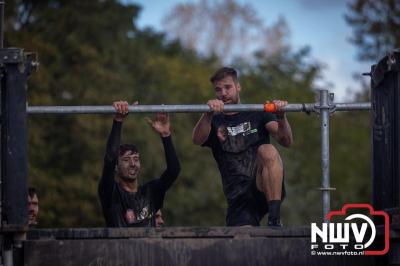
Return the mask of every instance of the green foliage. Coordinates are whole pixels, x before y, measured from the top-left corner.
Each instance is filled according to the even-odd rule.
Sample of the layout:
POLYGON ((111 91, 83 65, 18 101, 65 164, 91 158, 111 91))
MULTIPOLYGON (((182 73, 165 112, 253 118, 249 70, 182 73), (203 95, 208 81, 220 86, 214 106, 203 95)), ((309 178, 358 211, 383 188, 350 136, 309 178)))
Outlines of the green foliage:
MULTIPOLYGON (((31 76, 28 93, 29 105, 99 105, 110 104, 116 100, 125 99, 131 102, 138 99, 141 104, 195 104, 204 103, 213 96, 208 79, 217 67, 218 58, 204 58, 197 56, 195 52, 184 48, 176 41, 167 41, 164 34, 148 29, 137 29, 134 23, 140 9, 134 5, 123 5, 114 0, 102 1, 25 1, 7 1, 6 10, 6 46, 19 46, 38 53, 41 65, 38 71, 31 76)), ((40 201, 40 227, 70 227, 103 226, 104 222, 97 197, 97 183, 101 172, 105 144, 113 118, 107 115, 55 116, 42 115, 29 118, 29 182, 38 189, 40 201)), ((211 153, 208 149, 194 146, 191 141, 191 132, 200 114, 175 114, 171 116, 173 130, 173 138, 182 166, 181 176, 167 193, 164 211, 166 225, 224 225, 226 206, 219 173, 211 153)), ((287 197, 283 206, 283 215, 286 224, 307 224, 321 217, 320 193, 316 189, 320 184, 320 138, 319 119, 318 115, 288 114, 294 134, 295 142, 291 149, 280 149, 284 162, 287 197)), ((294 52, 287 48, 272 56, 257 54, 253 64, 247 65, 239 61, 234 65, 241 70, 242 100, 248 103, 259 103, 277 98, 287 99, 291 102, 314 102, 314 92, 313 83, 319 74, 320 65, 308 61, 308 48, 294 52)), ((332 186, 339 188, 333 195, 333 206, 338 207, 344 202, 368 201, 370 178, 369 118, 366 113, 334 115, 331 127, 332 186)), ((130 114, 123 126, 123 142, 132 142, 138 145, 141 153, 142 167, 140 182, 144 182, 160 175, 165 166, 164 155, 160 139, 144 121, 144 115, 130 114)))
POLYGON ((400 2, 397 0, 355 0, 349 3, 349 12, 346 16, 346 20, 353 28, 354 34, 351 39, 354 44, 360 49, 358 51, 360 60, 371 60, 375 62, 392 50, 400 47, 400 2))

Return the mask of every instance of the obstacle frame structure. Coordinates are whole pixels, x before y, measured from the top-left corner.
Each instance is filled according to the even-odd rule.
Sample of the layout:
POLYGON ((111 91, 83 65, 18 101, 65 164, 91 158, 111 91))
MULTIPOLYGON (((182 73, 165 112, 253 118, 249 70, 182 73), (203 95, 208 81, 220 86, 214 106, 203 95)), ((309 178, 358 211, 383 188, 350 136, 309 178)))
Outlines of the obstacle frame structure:
MULTIPOLYGON (((20 235, 27 231, 27 209, 26 205, 27 191, 28 160, 27 155, 27 115, 44 114, 85 114, 114 113, 115 111, 112 106, 27 106, 27 81, 29 76, 38 64, 33 54, 24 53, 23 49, 14 48, 0 49, 0 64, 2 68, 1 99, 1 115, 2 119, 1 130, 1 184, 2 202, 0 208, 0 215, 2 219, 2 229, 10 246, 5 245, 5 250, 12 250, 13 245, 20 245, 20 235)), ((369 110, 371 106, 370 103, 333 103, 333 95, 326 90, 319 90, 319 102, 311 103, 290 104, 283 109, 288 112, 315 112, 320 114, 321 122, 321 161, 322 179, 321 184, 323 212, 322 217, 326 217, 330 210, 330 191, 334 189, 330 187, 329 172, 329 117, 332 112, 338 111, 369 110)), ((130 112, 144 112, 148 113, 155 112, 205 112, 210 111, 208 105, 139 105, 130 107, 130 112)), ((263 111, 267 108, 265 104, 237 104, 224 107, 226 111, 263 111)), ((5 251, 5 260, 10 257, 5 251)))
MULTIPOLYGON (((2 260, 4 265, 13 266, 13 253, 14 247, 22 247, 24 236, 28 229, 27 224, 27 208, 26 204, 27 194, 28 160, 27 155, 27 115, 44 114, 86 114, 109 113, 115 112, 111 106, 27 106, 27 81, 30 74, 39 65, 33 53, 26 53, 20 48, 3 48, 3 33, 4 1, 0 1, 0 67, 1 85, 1 140, 0 167, 1 171, 0 182, 0 209, 2 260)), ((288 112, 314 112, 320 114, 321 137, 321 185, 320 189, 322 193, 322 217, 326 218, 330 210, 330 191, 334 190, 330 185, 329 161, 330 157, 329 148, 329 117, 331 113, 338 111, 371 110, 371 103, 333 103, 333 95, 326 90, 319 90, 319 102, 311 103, 289 104, 284 110, 288 112)), ((168 228, 161 232, 165 238, 182 237, 193 237, 208 238, 213 236, 220 237, 246 239, 250 236, 279 237, 286 234, 290 238, 310 235, 307 229, 294 232, 275 233, 269 229, 246 229, 240 230, 214 229, 217 233, 212 230, 194 229, 189 234, 185 228, 176 229, 168 228)), ((66 230, 35 230, 33 235, 55 239, 80 239, 114 238, 154 237, 157 233, 156 229, 152 230, 126 230, 122 229, 112 230, 107 229, 90 231, 64 229, 66 230)), ((130 112, 209 112, 208 105, 163 105, 151 106, 141 105, 130 107, 130 112)), ((263 111, 268 108, 263 104, 226 106, 225 111, 263 111)), ((26 247, 42 244, 28 241, 26 247)), ((235 250, 240 251, 242 246, 238 245, 235 250)), ((53 250, 59 252, 59 250, 53 246, 53 250)), ((34 250, 30 253, 35 255, 34 250)), ((68 244, 74 246, 73 242, 68 244)), ((249 246, 253 245, 249 241, 249 246)))
MULTIPOLYGON (((341 111, 370 110, 371 104, 367 102, 359 103, 333 103, 334 94, 327 91, 329 90, 319 90, 319 102, 313 103, 299 103, 289 104, 283 109, 287 112, 303 112, 310 113, 312 112, 319 113, 321 118, 321 166, 322 178, 320 190, 322 191, 322 199, 323 213, 322 217, 326 217, 330 210, 330 191, 335 189, 330 187, 329 164, 329 117, 331 113, 341 111)), ((59 114, 114 114, 116 109, 109 105, 107 106, 28 106, 26 111, 29 115, 48 114, 56 115, 59 114)), ((190 105, 133 105, 129 107, 129 112, 134 113, 154 113, 158 112, 177 113, 199 113, 210 112, 209 106, 205 104, 194 104, 190 105)), ((266 112, 272 112, 276 111, 273 104, 235 104, 225 106, 223 111, 230 112, 248 112, 253 111, 266 112)))

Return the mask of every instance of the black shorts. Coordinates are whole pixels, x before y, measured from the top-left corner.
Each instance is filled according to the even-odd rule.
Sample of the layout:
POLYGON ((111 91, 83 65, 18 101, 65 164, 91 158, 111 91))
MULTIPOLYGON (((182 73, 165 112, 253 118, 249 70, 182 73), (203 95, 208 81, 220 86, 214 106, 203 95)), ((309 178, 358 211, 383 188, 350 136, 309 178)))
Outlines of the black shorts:
MULTIPOLYGON (((258 190, 256 184, 256 178, 254 178, 242 194, 238 196, 229 204, 227 212, 226 221, 227 226, 241 226, 246 225, 259 226, 262 219, 268 211, 268 204, 264 193, 258 190)), ((286 195, 285 186, 283 177, 282 188, 282 202, 286 195)))

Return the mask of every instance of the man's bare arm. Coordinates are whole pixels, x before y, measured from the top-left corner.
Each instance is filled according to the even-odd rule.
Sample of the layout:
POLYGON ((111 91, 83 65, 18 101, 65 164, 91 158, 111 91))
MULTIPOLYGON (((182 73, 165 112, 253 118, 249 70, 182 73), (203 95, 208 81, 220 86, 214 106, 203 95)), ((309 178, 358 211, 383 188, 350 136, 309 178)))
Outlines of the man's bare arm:
POLYGON ((203 114, 197 123, 194 129, 193 130, 192 136, 192 140, 195 145, 201 145, 206 142, 209 136, 211 129, 211 125, 213 114, 216 112, 222 112, 224 107, 224 103, 220 100, 214 99, 208 101, 207 104, 210 108, 212 112, 206 113, 203 114))
POLYGON ((278 118, 277 121, 272 121, 266 124, 265 126, 266 128, 274 139, 281 145, 285 147, 290 147, 293 142, 293 140, 292 131, 289 123, 285 115, 283 118, 278 118))

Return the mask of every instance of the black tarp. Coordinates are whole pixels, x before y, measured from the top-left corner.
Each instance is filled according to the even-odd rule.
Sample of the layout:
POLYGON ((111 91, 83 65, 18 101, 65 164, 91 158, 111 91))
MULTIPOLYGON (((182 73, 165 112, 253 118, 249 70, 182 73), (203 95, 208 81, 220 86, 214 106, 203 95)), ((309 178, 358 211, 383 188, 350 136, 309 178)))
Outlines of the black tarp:
POLYGON ((387 55, 375 65, 372 66, 371 76, 372 100, 372 120, 373 132, 372 137, 373 147, 372 151, 373 161, 372 166, 373 188, 373 202, 374 208, 378 210, 385 209, 400 208, 400 177, 399 173, 400 155, 400 149, 399 144, 400 134, 399 130, 400 120, 400 50, 395 50, 387 55))

